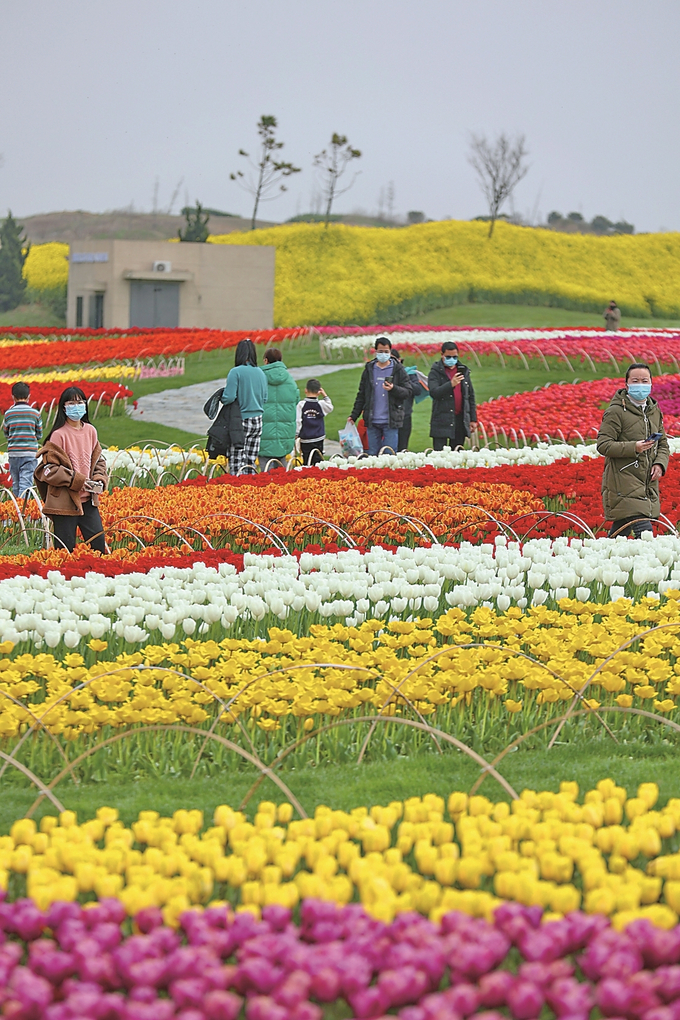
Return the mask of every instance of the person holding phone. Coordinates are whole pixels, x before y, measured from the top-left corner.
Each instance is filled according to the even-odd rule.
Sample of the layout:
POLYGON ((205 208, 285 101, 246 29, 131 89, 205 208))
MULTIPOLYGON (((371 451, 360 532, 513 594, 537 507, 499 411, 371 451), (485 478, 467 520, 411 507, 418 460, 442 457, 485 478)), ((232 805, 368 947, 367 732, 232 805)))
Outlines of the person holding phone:
POLYGON ((445 341, 441 347, 441 359, 433 364, 428 377, 428 386, 432 404, 430 431, 434 451, 442 451, 447 442, 453 449, 463 447, 466 438, 471 436, 477 425, 476 399, 468 368, 460 362, 458 347, 453 341, 445 341))
POLYGON ((393 354, 391 341, 386 337, 377 337, 374 344, 375 357, 365 365, 353 408, 348 420, 355 423, 362 414, 366 423, 370 456, 376 456, 381 452, 396 454, 398 447, 399 430, 404 422, 405 402, 411 392, 407 374, 403 366, 393 354))
POLYGON ((93 549, 103 554, 107 553, 99 507, 99 496, 108 483, 106 466, 96 429, 89 421, 87 397, 79 387, 68 387, 60 396, 54 425, 38 455, 39 460, 35 472, 35 478, 44 506, 44 513, 52 519, 56 547, 74 551, 77 529, 93 549))
POLYGON ((604 414, 597 439, 597 450, 605 459, 602 484, 603 503, 605 518, 612 521, 609 537, 634 535, 638 539, 643 532, 653 530, 651 521, 658 518, 660 513, 659 481, 666 472, 669 459, 669 448, 663 424, 663 416, 656 401, 651 397, 652 385, 651 369, 644 363, 634 363, 627 369, 624 388, 618 390, 612 398, 604 414))

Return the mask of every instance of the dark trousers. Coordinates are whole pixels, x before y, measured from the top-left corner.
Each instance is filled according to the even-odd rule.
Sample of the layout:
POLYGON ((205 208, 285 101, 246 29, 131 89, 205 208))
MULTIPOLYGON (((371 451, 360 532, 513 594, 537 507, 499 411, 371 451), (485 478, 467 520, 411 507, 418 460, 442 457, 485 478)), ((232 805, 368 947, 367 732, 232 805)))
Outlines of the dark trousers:
POLYGON ((65 549, 72 553, 76 540, 76 531, 79 530, 84 540, 88 542, 95 551, 105 554, 106 548, 101 517, 98 509, 90 499, 82 503, 83 517, 77 516, 54 515, 52 519, 56 549, 65 549))
POLYGON ((639 538, 642 533, 648 531, 653 531, 652 525, 650 519, 642 519, 638 516, 634 517, 629 517, 613 522, 609 532, 609 537, 616 537, 621 536, 628 537, 632 531, 635 537, 639 538))
POLYGON ((303 461, 303 465, 308 466, 313 466, 323 459, 325 436, 320 439, 305 441, 301 440, 300 445, 303 461))
POLYGON ((412 415, 406 415, 402 425, 399 429, 398 438, 398 452, 407 450, 412 429, 412 415))
POLYGON ((434 451, 441 451, 447 443, 454 449, 459 446, 463 447, 466 437, 467 439, 462 417, 456 416, 455 423, 455 435, 446 437, 438 436, 432 437, 433 440, 432 447, 434 451))

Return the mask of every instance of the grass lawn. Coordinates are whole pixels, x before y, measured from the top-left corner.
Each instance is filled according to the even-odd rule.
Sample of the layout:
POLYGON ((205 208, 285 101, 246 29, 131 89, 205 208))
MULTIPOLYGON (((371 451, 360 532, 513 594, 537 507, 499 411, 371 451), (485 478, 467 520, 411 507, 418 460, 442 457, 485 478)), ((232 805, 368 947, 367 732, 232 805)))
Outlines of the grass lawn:
MULTIPOLYGON (((454 790, 469 790, 479 773, 479 767, 460 753, 446 753, 441 757, 435 754, 358 765, 326 765, 282 772, 281 776, 309 814, 321 803, 344 811, 360 805, 385 804, 392 800, 433 793, 446 796, 454 790)), ((660 807, 671 797, 680 797, 680 772, 672 749, 659 745, 645 749, 603 744, 593 750, 581 744, 544 751, 518 751, 507 756, 499 769, 519 794, 523 788, 558 790, 560 780, 578 780, 582 792, 608 776, 626 788, 632 797, 640 782, 656 781, 660 788, 660 807)), ((179 808, 199 808, 206 813, 206 825, 217 804, 227 803, 237 808, 258 774, 254 771, 225 774, 222 781, 215 778, 149 778, 131 782, 117 779, 75 787, 66 781, 54 791, 66 808, 77 810, 81 821, 93 815, 97 807, 104 805, 118 808, 124 821, 129 824, 142 809, 155 809, 166 815, 179 808)), ((14 820, 24 815, 36 798, 34 787, 7 785, 0 800, 0 833, 6 833, 14 820)), ((270 780, 264 781, 251 800, 247 811, 251 814, 260 800, 269 799, 279 802, 286 798, 270 780)), ((493 778, 486 778, 479 792, 494 800, 509 799, 493 778)), ((35 817, 56 812, 53 806, 44 800, 35 817)))
POLYGON ((65 321, 58 316, 50 309, 38 304, 20 305, 12 311, 0 313, 0 326, 27 327, 48 327, 61 328, 65 327, 65 321))
MULTIPOLYGON (((524 327, 545 328, 551 327, 574 328, 582 326, 603 326, 604 321, 601 313, 574 311, 551 307, 507 304, 493 304, 475 303, 458 305, 433 310, 409 319, 407 324, 423 324, 460 326, 520 328, 524 327)), ((621 324, 622 328, 645 327, 651 328, 680 327, 680 319, 638 318, 623 316, 621 324)))

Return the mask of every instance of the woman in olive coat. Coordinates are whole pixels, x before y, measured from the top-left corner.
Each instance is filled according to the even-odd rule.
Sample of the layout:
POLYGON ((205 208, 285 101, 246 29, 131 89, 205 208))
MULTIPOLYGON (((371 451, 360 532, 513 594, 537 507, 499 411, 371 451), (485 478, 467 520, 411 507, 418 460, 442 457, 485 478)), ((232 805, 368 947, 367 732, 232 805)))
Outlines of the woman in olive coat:
POLYGON ((652 379, 650 366, 637 362, 627 369, 625 387, 616 392, 604 414, 597 440, 597 451, 605 457, 602 485, 603 502, 605 518, 613 521, 609 536, 630 535, 631 529, 637 539, 643 531, 652 531, 651 520, 660 517, 659 479, 666 473, 669 457, 669 448, 663 425, 663 416, 656 401, 651 397, 652 379))

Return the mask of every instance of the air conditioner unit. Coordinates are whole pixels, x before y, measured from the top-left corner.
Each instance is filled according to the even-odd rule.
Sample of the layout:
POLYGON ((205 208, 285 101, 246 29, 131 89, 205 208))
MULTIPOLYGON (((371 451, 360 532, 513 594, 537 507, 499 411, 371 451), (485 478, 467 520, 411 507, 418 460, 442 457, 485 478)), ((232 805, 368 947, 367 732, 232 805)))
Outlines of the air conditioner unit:
POLYGON ((161 273, 170 273, 172 270, 172 262, 165 260, 161 260, 159 261, 154 261, 153 266, 153 271, 161 273))

